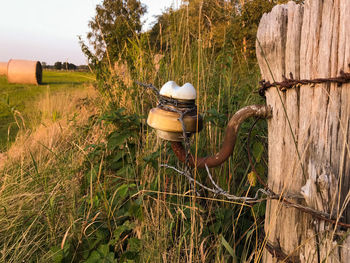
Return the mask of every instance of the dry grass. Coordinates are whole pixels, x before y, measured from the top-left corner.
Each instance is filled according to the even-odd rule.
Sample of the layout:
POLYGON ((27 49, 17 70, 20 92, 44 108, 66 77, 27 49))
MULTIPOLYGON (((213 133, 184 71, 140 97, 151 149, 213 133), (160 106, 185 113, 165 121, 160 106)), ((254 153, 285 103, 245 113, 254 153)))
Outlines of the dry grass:
POLYGON ((6 153, 1 155, 0 175, 0 262, 21 262, 25 258, 29 258, 44 262, 49 262, 52 255, 50 248, 60 242, 61 238, 73 223, 76 210, 75 204, 80 195, 80 183, 81 175, 78 169, 85 157, 84 147, 103 135, 94 128, 90 128, 86 133, 82 132, 82 128, 89 124, 89 117, 99 112, 96 103, 98 96, 96 91, 91 87, 85 90, 73 91, 69 93, 60 93, 53 95, 47 94, 35 104, 41 117, 33 116, 36 121, 40 120, 37 126, 30 130, 22 128, 19 133, 16 140, 6 153))
MULTIPOLYGON (((97 98, 97 93, 92 86, 85 90, 73 91, 69 93, 59 93, 52 96, 48 92, 32 106, 37 108, 38 115, 33 117, 33 122, 38 122, 36 126, 32 129, 28 129, 22 128, 18 134, 16 140, 12 145, 7 152, 2 155, 3 160, 6 157, 8 163, 18 162, 21 160, 30 160, 30 154, 37 160, 46 160, 48 156, 52 154, 51 151, 59 153, 66 145, 72 141, 72 138, 76 136, 74 127, 78 127, 86 124, 90 116, 97 113, 97 108, 91 103, 97 98)), ((0 167, 4 166, 6 162, 1 162, 0 167)))

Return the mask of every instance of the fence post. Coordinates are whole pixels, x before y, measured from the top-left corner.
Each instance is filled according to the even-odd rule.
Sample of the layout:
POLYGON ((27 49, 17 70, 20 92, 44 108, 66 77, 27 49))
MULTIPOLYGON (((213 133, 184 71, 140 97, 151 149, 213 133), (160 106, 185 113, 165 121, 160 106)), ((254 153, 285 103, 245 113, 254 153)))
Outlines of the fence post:
MULTIPOLYGON (((266 91, 266 101, 273 111, 273 116, 268 122, 269 167, 268 172, 268 186, 278 194, 301 196, 292 201, 329 214, 341 222, 350 223, 349 189, 350 183, 350 84, 327 83, 323 84, 297 86, 283 92, 273 86, 266 91)), ((294 2, 274 7, 272 11, 262 17, 258 28, 256 48, 258 61, 263 79, 271 82, 284 80, 282 76, 290 77, 290 72, 295 79, 307 79, 337 77, 341 71, 350 72, 350 0, 306 0, 302 6, 294 2)), ((350 239, 346 229, 313 217, 294 208, 288 208, 276 199, 267 203, 265 227, 268 242, 281 249, 284 254, 290 256, 283 262, 350 262, 350 239)), ((275 262, 279 261, 271 253, 264 251, 264 262, 275 262)))

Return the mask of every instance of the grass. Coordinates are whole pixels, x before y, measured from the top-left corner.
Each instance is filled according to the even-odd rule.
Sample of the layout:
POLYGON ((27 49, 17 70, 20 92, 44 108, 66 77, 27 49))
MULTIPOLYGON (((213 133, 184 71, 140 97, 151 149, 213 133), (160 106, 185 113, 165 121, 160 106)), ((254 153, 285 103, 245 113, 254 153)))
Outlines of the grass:
POLYGON ((98 103, 95 99, 97 95, 93 87, 81 89, 77 89, 63 93, 49 93, 39 99, 35 102, 37 113, 44 112, 48 114, 42 114, 40 124, 30 129, 21 128, 16 139, 6 153, 6 159, 0 163, 1 174, 0 179, 0 262, 56 262, 55 246, 59 247, 59 243, 66 232, 74 224, 74 220, 80 216, 76 206, 78 200, 82 198, 80 184, 82 173, 79 169, 86 158, 85 146, 94 142, 101 134, 97 129, 86 129, 90 116, 95 114, 98 103), (57 112, 57 118, 52 118, 51 112, 57 112))
POLYGON ((59 92, 70 92, 77 89, 83 89, 95 78, 92 74, 84 72, 73 72, 43 71, 43 84, 38 86, 34 85, 14 84, 9 84, 5 76, 0 76, 0 151, 5 150, 8 143, 13 141, 20 127, 24 125, 32 125, 35 123, 28 123, 25 119, 36 111, 33 107, 34 102, 47 93, 53 94, 59 92), (24 123, 20 118, 23 117, 24 123))
MULTIPOLYGON (((144 117, 155 103, 151 94, 134 85, 125 85, 121 82, 117 85, 112 85, 109 97, 93 97, 91 91, 84 89, 78 84, 75 89, 57 86, 55 92, 38 93, 32 103, 33 112, 23 110, 34 128, 22 127, 6 153, 7 160, 0 168, 0 262, 100 262, 117 259, 133 262, 228 262, 234 258, 243 262, 258 258, 261 249, 256 242, 264 209, 258 205, 252 206, 226 200, 201 190, 197 197, 187 179, 169 170, 162 168, 158 164, 166 163, 183 169, 169 150, 169 143, 157 140, 154 130, 147 127, 144 117)), ((217 74, 221 69, 220 65, 205 59, 205 53, 200 57, 211 76, 200 78, 198 106, 206 118, 206 128, 202 131, 198 140, 193 140, 192 151, 202 155, 214 152, 220 146, 223 130, 231 114, 240 107, 255 102, 259 99, 253 92, 258 76, 253 72, 245 78, 229 60, 225 74, 217 74)), ((246 179, 249 169, 245 148, 246 136, 241 136, 231 159, 223 166, 212 170, 212 174, 221 187, 233 194, 244 195, 253 190, 246 179)), ((165 60, 158 71, 151 70, 154 79, 148 80, 159 86, 169 77, 162 75, 166 68, 175 68, 172 63, 179 63, 165 60)), ((204 171, 197 171, 196 178, 203 183, 211 185, 204 171)), ((250 123, 242 125, 242 134, 246 134, 250 123)), ((188 81, 195 82, 197 68, 191 66, 194 78, 188 81)), ((181 83, 181 79, 174 74, 174 79, 181 83)), ((254 137, 261 139, 258 133, 254 137)), ((148 70, 146 65, 139 65, 148 70)))
MULTIPOLYGON (((23 100, 33 96, 32 103, 17 107, 24 116, 29 115, 33 121, 33 129, 21 128, 16 140, 8 149, 6 162, 0 170, 0 261, 7 262, 244 262, 259 262, 263 245, 259 240, 265 212, 264 204, 247 205, 241 202, 232 202, 197 188, 200 197, 186 178, 159 165, 164 163, 183 169, 183 165, 176 160, 167 142, 158 140, 154 130, 148 127, 145 119, 150 108, 156 105, 156 100, 151 93, 135 85, 130 79, 153 84, 159 87, 169 80, 174 80, 180 85, 191 81, 198 91, 198 109, 205 117, 205 128, 192 142, 192 152, 200 156, 215 153, 221 144, 225 127, 232 114, 241 107, 263 101, 255 92, 259 76, 256 63, 249 63, 239 49, 209 46, 187 26, 190 17, 184 9, 178 16, 168 18, 172 30, 160 36, 167 50, 159 50, 150 45, 146 34, 129 39, 131 45, 125 47, 125 55, 132 66, 128 76, 117 76, 108 69, 109 65, 99 71, 99 87, 103 94, 92 99, 88 91, 84 100, 79 90, 84 85, 76 78, 75 96, 67 95, 74 78, 60 84, 58 73, 54 73, 48 81, 44 74, 45 86, 22 87, 23 100), (152 58, 162 52, 164 56, 156 66, 152 58), (27 105, 35 105, 33 114, 27 105)), ((224 165, 211 170, 214 180, 226 191, 237 196, 254 195, 259 186, 252 187, 246 178, 251 169, 247 157, 247 136, 252 120, 242 125, 234 153, 224 165)), ((260 121, 252 135, 250 147, 256 160, 256 166, 261 176, 266 176, 266 124, 260 121)), ((191 171, 196 179, 206 185, 212 185, 205 171, 191 171)), ((10 104, 15 105, 14 98, 10 98, 10 104)))

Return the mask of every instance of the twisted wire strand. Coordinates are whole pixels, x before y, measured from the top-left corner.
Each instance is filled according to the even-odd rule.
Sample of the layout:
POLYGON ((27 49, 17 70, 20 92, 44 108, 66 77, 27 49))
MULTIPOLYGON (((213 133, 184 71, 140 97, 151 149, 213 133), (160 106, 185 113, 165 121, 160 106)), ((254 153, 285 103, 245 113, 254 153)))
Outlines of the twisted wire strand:
POLYGON ((264 79, 259 82, 260 86, 258 92, 260 96, 265 97, 265 94, 267 90, 271 87, 277 87, 282 91, 303 85, 313 84, 332 83, 337 83, 339 87, 343 84, 348 83, 350 83, 350 73, 345 73, 342 69, 339 76, 335 77, 324 78, 306 79, 302 79, 300 80, 294 79, 293 75, 290 71, 290 78, 288 78, 284 75, 282 75, 283 81, 270 83, 269 81, 264 80, 264 79))

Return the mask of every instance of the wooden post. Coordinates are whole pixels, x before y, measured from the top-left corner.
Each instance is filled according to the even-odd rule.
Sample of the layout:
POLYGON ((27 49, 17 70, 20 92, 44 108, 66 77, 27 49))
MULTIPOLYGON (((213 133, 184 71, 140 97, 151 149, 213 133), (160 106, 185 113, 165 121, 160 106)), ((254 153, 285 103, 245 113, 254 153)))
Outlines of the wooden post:
MULTIPOLYGON (((328 213, 342 222, 350 223, 350 209, 348 204, 350 199, 350 84, 331 84, 302 85, 283 92, 273 87, 266 91, 266 102, 273 108, 273 117, 268 121, 269 158, 268 185, 274 192, 289 195, 301 196, 301 199, 294 199, 294 202, 328 213)), ((313 79, 339 76, 340 70, 350 72, 350 0, 306 0, 303 5, 298 5, 293 2, 283 5, 275 6, 271 12, 263 15, 258 29, 256 46, 257 56, 263 79, 271 82, 283 80, 282 75, 289 77, 290 72, 297 79, 313 79)), ((269 201, 267 205, 265 228, 268 242, 280 248, 284 254, 291 256, 283 262, 350 262, 350 235, 343 229, 292 208, 288 208, 278 201, 269 201)), ((263 262, 278 262, 273 256, 265 250, 263 262)))

